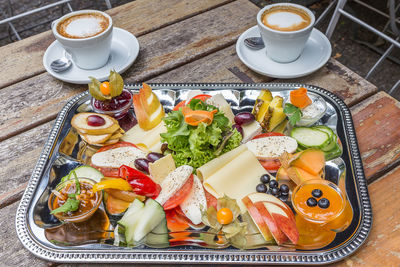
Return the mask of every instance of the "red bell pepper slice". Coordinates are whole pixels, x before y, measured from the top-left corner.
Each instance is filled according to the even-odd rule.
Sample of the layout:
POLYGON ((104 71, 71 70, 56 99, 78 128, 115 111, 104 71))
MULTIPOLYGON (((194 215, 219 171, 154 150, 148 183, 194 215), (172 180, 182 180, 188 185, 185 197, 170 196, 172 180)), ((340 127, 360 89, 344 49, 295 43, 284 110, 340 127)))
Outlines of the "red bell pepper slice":
POLYGON ((155 199, 159 194, 161 190, 161 186, 155 183, 151 178, 139 171, 126 165, 122 165, 119 169, 119 177, 126 179, 131 186, 134 193, 148 197, 155 199))

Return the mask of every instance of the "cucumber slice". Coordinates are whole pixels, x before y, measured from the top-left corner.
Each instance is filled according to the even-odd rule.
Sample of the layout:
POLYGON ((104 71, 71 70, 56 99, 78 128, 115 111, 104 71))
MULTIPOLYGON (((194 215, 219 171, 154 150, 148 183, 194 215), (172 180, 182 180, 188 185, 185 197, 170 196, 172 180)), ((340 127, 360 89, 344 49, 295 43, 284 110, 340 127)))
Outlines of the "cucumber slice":
POLYGON ((328 134, 330 136, 328 137, 332 139, 335 135, 334 131, 329 127, 322 125, 317 125, 319 126, 315 126, 311 128, 316 129, 324 132, 328 134))
POLYGON ((151 247, 164 247, 169 246, 169 242, 168 233, 167 223, 166 219, 163 219, 160 223, 160 224, 155 227, 151 232, 147 234, 146 239, 146 245, 150 246, 151 247))
POLYGON ((134 241, 137 242, 142 239, 158 225, 160 224, 163 219, 165 219, 165 213, 163 207, 156 201, 150 198, 146 202, 142 212, 141 217, 134 231, 134 241))
POLYGON ((342 152, 342 151, 339 145, 336 143, 334 148, 331 150, 323 153, 325 153, 325 160, 327 161, 341 156, 342 152))
POLYGON ((127 245, 134 245, 134 237, 136 225, 138 224, 142 216, 143 215, 141 215, 144 209, 144 203, 137 199, 135 199, 129 207, 127 211, 126 211, 124 215, 118 223, 120 226, 119 232, 124 234, 127 245))
POLYGON ((316 148, 320 148, 325 146, 331 141, 328 134, 322 131, 316 129, 304 127, 297 127, 292 129, 291 135, 298 143, 300 146, 311 148, 311 147, 316 148))
POLYGON ((101 172, 94 168, 89 166, 84 165, 79 167, 78 167, 70 171, 70 173, 62 178, 61 181, 62 182, 74 178, 73 174, 72 176, 72 171, 74 171, 75 172, 77 177, 88 178, 93 180, 97 182, 100 182, 101 178, 105 177, 104 176, 101 172))

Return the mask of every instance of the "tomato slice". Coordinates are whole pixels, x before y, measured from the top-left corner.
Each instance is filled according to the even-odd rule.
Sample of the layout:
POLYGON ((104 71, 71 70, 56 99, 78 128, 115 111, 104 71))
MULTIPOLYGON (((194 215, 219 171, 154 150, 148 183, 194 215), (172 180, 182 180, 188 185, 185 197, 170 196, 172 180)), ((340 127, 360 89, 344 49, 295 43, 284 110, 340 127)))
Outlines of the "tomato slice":
POLYGON ((269 132, 265 133, 262 133, 258 135, 257 135, 251 139, 256 139, 261 138, 273 136, 285 136, 284 134, 276 132, 269 132))
POLYGON ((108 150, 121 147, 132 146, 139 149, 135 144, 128 142, 124 142, 123 141, 110 145, 104 146, 97 151, 96 153, 99 152, 107 151, 108 150))
POLYGON ((185 101, 182 101, 178 103, 173 109, 173 111, 175 111, 180 110, 178 109, 182 107, 185 106, 185 101))
POLYGON ((189 102, 194 99, 199 99, 204 102, 209 98, 211 98, 211 95, 205 94, 201 94, 197 95, 190 99, 191 100, 187 103, 191 103, 189 102))
POLYGON ((165 202, 163 206, 164 210, 169 210, 174 208, 178 206, 184 201, 191 191, 193 184, 193 174, 192 174, 178 191, 171 197, 165 202))
POLYGON ((264 160, 266 159, 260 160, 259 159, 260 164, 264 167, 264 169, 270 172, 275 172, 280 168, 281 164, 281 162, 276 158, 277 159, 272 159, 264 160))

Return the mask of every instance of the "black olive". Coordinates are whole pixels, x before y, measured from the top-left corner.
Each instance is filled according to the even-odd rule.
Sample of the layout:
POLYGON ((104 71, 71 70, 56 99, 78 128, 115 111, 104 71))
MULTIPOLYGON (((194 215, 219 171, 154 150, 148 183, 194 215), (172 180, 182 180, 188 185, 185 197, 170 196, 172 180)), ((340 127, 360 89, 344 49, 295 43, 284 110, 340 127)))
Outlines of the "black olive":
POLYGON ((289 188, 288 185, 284 184, 283 183, 280 187, 281 192, 284 193, 288 193, 289 192, 289 188))
POLYGON ((309 198, 308 198, 306 203, 307 203, 308 206, 313 207, 317 205, 317 200, 315 198, 311 197, 309 198))
POLYGON ((278 187, 278 182, 275 180, 271 180, 269 183, 269 185, 271 188, 278 187))
POLYGON ((267 192, 267 188, 268 189, 266 185, 262 183, 258 184, 256 187, 256 191, 262 193, 263 193, 267 192))
POLYGON ((318 206, 323 209, 325 209, 329 207, 330 205, 330 204, 329 200, 325 198, 321 198, 318 202, 318 206))
POLYGON ((319 189, 316 189, 312 190, 312 194, 311 192, 312 196, 314 196, 316 198, 320 198, 323 194, 321 190, 319 189))
POLYGON ((265 174, 260 177, 260 181, 265 184, 268 184, 270 181, 270 176, 267 174, 265 174))
POLYGON ((272 195, 277 197, 278 196, 280 195, 280 189, 277 187, 273 187, 271 190, 272 195))

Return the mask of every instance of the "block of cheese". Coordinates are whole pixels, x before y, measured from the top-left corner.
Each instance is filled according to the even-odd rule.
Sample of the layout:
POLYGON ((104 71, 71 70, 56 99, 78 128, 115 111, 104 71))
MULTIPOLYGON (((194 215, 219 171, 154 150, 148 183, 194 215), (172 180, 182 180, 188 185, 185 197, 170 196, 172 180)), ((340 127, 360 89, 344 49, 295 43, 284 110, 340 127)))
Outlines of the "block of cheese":
POLYGON ((152 163, 149 163, 149 172, 151 177, 153 181, 159 184, 162 182, 167 175, 176 169, 176 167, 175 163, 171 154, 169 154, 152 163))
POLYGON ((141 144, 145 146, 149 151, 156 152, 160 152, 161 144, 161 138, 160 134, 167 132, 165 125, 162 120, 157 126, 150 130, 144 131, 138 124, 133 127, 125 133, 121 140, 139 145, 141 144))
POLYGON ((262 132, 262 128, 258 121, 254 121, 253 122, 242 125, 243 133, 243 138, 241 142, 244 143, 248 142, 249 141, 254 137, 262 132))
POLYGON ((260 177, 267 172, 261 165, 253 153, 249 151, 245 145, 242 145, 237 148, 223 155, 223 158, 219 157, 204 165, 206 165, 212 162, 209 166, 202 170, 200 170, 200 174, 202 174, 204 188, 216 198, 221 198, 225 195, 236 200, 238 205, 240 208, 242 213, 246 212, 246 208, 242 202, 241 199, 245 196, 256 191, 256 187, 260 182, 260 177))

